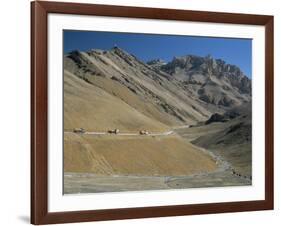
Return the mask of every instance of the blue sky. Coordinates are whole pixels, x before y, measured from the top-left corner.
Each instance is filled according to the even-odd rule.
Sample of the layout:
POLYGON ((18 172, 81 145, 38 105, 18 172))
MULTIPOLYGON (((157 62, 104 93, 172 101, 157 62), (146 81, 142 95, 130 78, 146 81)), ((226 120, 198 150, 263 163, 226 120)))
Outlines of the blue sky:
POLYGON ((228 63, 236 65, 249 77, 251 78, 252 70, 252 43, 251 39, 216 38, 189 36, 167 35, 144 34, 124 33, 107 32, 83 31, 64 30, 64 53, 67 53, 73 50, 78 50, 85 51, 91 49, 101 49, 106 50, 110 49, 115 45, 134 55, 145 62, 152 59, 160 58, 166 61, 170 61, 175 56, 194 55, 205 56, 209 54, 216 59, 220 58, 228 63))

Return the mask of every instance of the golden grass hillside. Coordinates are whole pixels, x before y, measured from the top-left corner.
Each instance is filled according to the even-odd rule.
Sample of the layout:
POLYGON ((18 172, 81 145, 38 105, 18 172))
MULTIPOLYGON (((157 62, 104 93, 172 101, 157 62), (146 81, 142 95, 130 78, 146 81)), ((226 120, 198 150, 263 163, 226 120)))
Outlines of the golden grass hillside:
POLYGON ((134 136, 128 137, 112 135, 101 136, 83 135, 69 133, 64 135, 64 172, 79 172, 109 175, 138 175, 142 176, 165 175, 174 175, 172 176, 186 175, 203 172, 209 172, 216 169, 216 165, 212 158, 178 136, 163 136, 159 137, 147 136, 134 136))
POLYGON ((168 130, 168 127, 162 123, 152 119, 141 113, 118 98, 117 98, 103 90, 93 85, 88 83, 67 71, 65 71, 64 76, 64 131, 71 131, 75 128, 84 128, 88 131, 106 131, 110 129, 118 128, 122 131, 132 131, 136 132, 143 129, 149 129, 149 131, 164 131, 168 130))

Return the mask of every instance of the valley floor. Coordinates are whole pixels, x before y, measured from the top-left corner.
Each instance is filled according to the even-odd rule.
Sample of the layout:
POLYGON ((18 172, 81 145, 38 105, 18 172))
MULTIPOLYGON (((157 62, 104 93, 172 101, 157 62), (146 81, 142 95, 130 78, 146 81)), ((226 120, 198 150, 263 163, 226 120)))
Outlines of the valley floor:
POLYGON ((242 186, 251 185, 251 180, 241 177, 232 174, 232 171, 228 169, 228 170, 206 174, 202 174, 185 176, 126 176, 112 175, 108 176, 104 175, 98 175, 86 173, 64 173, 64 194, 89 193, 111 192, 132 191, 153 190, 174 189, 197 188, 211 187, 234 186, 242 186))

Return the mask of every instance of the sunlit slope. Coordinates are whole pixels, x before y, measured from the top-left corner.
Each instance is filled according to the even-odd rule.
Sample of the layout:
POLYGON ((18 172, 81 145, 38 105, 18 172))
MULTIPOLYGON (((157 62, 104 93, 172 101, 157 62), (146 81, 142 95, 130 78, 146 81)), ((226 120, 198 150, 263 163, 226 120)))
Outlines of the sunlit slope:
POLYGON ((216 164, 210 157, 199 150, 196 147, 177 136, 164 136, 158 137, 146 136, 128 137, 112 135, 110 136, 98 136, 70 134, 65 134, 64 143, 64 172, 83 172, 107 175, 168 175, 186 175, 203 172, 210 172, 216 168, 216 164))
POLYGON ((207 111, 198 101, 189 96, 187 91, 174 82, 171 77, 163 72, 154 70, 154 69, 142 62, 132 55, 119 48, 114 48, 108 51, 94 50, 87 52, 74 51, 64 57, 64 68, 70 72, 112 94, 121 99, 129 105, 151 118, 152 117, 161 122, 168 125, 179 125, 188 124, 207 119, 211 112, 207 111), (149 105, 149 109, 144 108, 145 105, 149 105))
POLYGON ((146 116, 121 100, 101 89, 93 85, 88 83, 74 75, 66 71, 64 73, 64 131, 72 131, 73 129, 82 127, 88 131, 106 131, 109 129, 117 128, 123 131, 132 131, 137 132, 140 130, 145 129, 151 131, 164 131, 168 130, 167 126, 146 116))

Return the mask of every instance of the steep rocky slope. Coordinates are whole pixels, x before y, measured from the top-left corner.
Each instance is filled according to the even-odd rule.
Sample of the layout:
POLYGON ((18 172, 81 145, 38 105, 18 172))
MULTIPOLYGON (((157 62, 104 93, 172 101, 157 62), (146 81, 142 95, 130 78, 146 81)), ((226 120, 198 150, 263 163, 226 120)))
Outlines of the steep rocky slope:
POLYGON ((228 64, 220 59, 215 59, 210 56, 202 57, 191 55, 180 57, 176 57, 170 62, 166 64, 163 64, 159 67, 156 61, 150 61, 150 65, 154 65, 169 74, 183 85, 184 88, 192 92, 192 94, 207 103, 209 103, 223 108, 236 106, 242 104, 251 100, 251 80, 243 74, 243 73, 237 66, 228 64))
POLYGON ((91 50, 86 52, 74 51, 64 56, 64 68, 66 72, 70 72, 88 83, 94 85, 93 88, 98 87, 122 101, 144 115, 152 119, 169 126, 173 126, 189 124, 193 124, 199 121, 204 121, 210 117, 215 112, 223 113, 226 109, 240 104, 249 101, 251 97, 250 90, 251 83, 242 73, 239 69, 234 66, 216 66, 214 72, 210 71, 213 66, 209 66, 209 60, 204 58, 197 58, 207 62, 199 64, 196 59, 190 60, 190 64, 183 64, 185 58, 176 58, 171 62, 166 64, 159 60, 153 61, 148 64, 144 63, 125 51, 117 47, 107 51, 99 50, 91 50), (233 77, 240 76, 239 79, 245 83, 244 87, 239 87, 238 82, 233 77), (224 68, 229 74, 222 71, 223 75, 216 73, 224 68))
POLYGON ((115 96, 108 93, 102 89, 88 83, 69 72, 65 70, 64 77, 64 131, 71 131, 75 128, 83 128, 89 131, 106 131, 111 129, 118 128, 123 131, 136 131, 143 130, 148 128, 152 131, 158 132, 168 130, 168 127, 162 123, 152 118, 148 117, 115 96))
POLYGON ((187 99, 183 93, 178 92, 179 87, 169 81, 169 75, 163 72, 158 73, 153 69, 138 60, 133 56, 117 48, 107 51, 101 51, 95 50, 88 52, 73 52, 69 55, 65 57, 65 69, 86 81, 102 89, 123 101, 145 115, 168 125, 174 125, 188 123, 205 119, 211 112, 204 113, 205 109, 198 105, 195 100, 187 99), (202 111, 195 110, 191 107, 193 104, 202 111))

